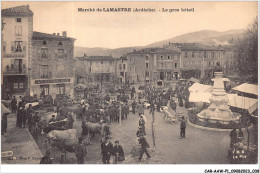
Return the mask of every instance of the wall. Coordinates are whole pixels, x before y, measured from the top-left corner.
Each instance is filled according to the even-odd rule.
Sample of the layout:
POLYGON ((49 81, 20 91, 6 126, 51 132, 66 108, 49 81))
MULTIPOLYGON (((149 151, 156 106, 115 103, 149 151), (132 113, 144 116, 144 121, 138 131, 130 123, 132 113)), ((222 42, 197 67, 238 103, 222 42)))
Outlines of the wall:
MULTIPOLYGON (((31 80, 32 92, 31 90, 32 95, 35 94, 39 97, 41 93, 40 89, 40 85, 35 84, 35 80, 54 79, 70 79, 70 83, 58 83, 61 84, 65 84, 65 94, 69 95, 72 97, 74 96, 73 91, 74 93, 74 83, 75 73, 74 64, 75 62, 73 57, 74 55, 74 42, 73 40, 67 41, 62 40, 62 46, 61 46, 57 44, 61 41, 57 40, 51 40, 46 39, 42 40, 32 40, 33 49, 32 56, 32 60, 31 64, 32 68, 31 70, 32 76, 31 80), (47 78, 43 78, 40 76, 41 72, 41 65, 48 65, 48 76, 47 78), (47 59, 41 58, 41 48, 47 48, 48 50, 48 57, 47 59), (57 51, 55 50, 60 49, 64 49, 64 58, 57 58, 57 51), (43 45, 43 41, 47 41, 47 45, 43 45)), ((49 94, 54 98, 55 98, 57 93, 58 93, 57 88, 57 84, 47 83, 46 84, 49 84, 49 94)))

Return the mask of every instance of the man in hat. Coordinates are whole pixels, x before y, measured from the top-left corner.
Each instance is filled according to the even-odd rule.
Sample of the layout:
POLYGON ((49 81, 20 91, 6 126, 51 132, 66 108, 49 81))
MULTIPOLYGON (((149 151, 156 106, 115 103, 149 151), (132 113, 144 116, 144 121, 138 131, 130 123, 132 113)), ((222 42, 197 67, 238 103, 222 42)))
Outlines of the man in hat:
POLYGON ((22 126, 24 128, 26 128, 27 119, 27 115, 26 110, 24 105, 23 104, 21 111, 20 112, 21 116, 22 126))
POLYGON ((185 138, 185 134, 186 124, 184 116, 182 116, 182 119, 180 125, 180 138, 185 138))
POLYGON ((141 126, 138 126, 138 130, 136 134, 136 135, 138 138, 142 136, 144 136, 144 131, 141 126))
POLYGON ((136 104, 135 100, 134 102, 133 100, 132 107, 132 113, 135 114, 136 104))
POLYGON ((147 142, 145 137, 143 135, 141 138, 140 136, 139 142, 141 146, 140 157, 139 155, 138 161, 140 162, 142 158, 144 153, 146 154, 148 158, 151 158, 150 154, 148 153, 147 148, 149 148, 149 144, 147 142))
POLYGON ((115 146, 113 148, 113 154, 115 157, 115 164, 118 164, 116 163, 121 162, 125 160, 124 152, 122 147, 123 146, 119 145, 119 141, 117 139, 115 142, 115 146))
POLYGON ((11 105, 12 113, 16 113, 17 109, 17 101, 15 96, 13 96, 13 98, 11 102, 11 105))
POLYGON ((29 104, 29 108, 27 110, 27 114, 28 124, 28 128, 31 133, 32 126, 33 124, 33 113, 32 106, 33 105, 29 104))
POLYGON ((108 140, 109 137, 107 136, 106 135, 105 139, 101 144, 101 150, 102 160, 103 164, 110 164, 110 157, 113 152, 113 144, 109 141, 108 140))
POLYGON ((144 114, 144 106, 141 102, 140 99, 138 103, 137 110, 139 115, 144 114))
POLYGON ((145 130, 145 121, 142 114, 141 116, 140 114, 139 125, 143 130, 145 135, 146 135, 145 130))
POLYGON ((78 139, 79 141, 75 148, 75 152, 78 164, 84 164, 84 160, 87 153, 86 149, 83 143, 83 138, 81 137, 78 139))

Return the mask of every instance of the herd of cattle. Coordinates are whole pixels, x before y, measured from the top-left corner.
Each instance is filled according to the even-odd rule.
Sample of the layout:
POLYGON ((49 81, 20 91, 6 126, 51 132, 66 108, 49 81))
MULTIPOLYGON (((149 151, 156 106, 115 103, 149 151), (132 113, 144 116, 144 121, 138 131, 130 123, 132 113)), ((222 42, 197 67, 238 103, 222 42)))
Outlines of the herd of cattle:
MULTIPOLYGON (((39 122, 39 126, 41 130, 41 134, 45 134, 46 151, 48 151, 53 148, 56 148, 60 150, 60 151, 75 152, 75 147, 78 143, 78 136, 82 136, 84 145, 86 145, 90 143, 90 139, 97 134, 101 136, 101 140, 102 142, 105 136, 110 136, 110 126, 103 122, 97 123, 93 123, 86 121, 82 121, 82 130, 81 134, 78 134, 76 129, 73 128, 69 122, 69 118, 65 117, 61 117, 57 116, 57 113, 49 112, 44 114, 43 114, 39 122), (50 122, 51 118, 53 118, 53 114, 56 117, 55 121, 50 122)), ((72 113, 70 113, 74 120, 76 120, 76 116, 72 113)))

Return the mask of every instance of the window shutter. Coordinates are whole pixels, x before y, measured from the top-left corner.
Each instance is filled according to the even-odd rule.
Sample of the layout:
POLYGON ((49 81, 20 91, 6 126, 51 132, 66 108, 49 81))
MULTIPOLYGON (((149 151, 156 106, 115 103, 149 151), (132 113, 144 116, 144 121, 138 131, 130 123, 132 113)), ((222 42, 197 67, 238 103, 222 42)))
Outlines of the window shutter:
POLYGON ((41 65, 37 65, 40 67, 38 67, 39 69, 38 73, 39 71, 39 78, 41 78, 41 72, 42 74, 41 65))
POLYGON ((39 49, 37 50, 38 58, 41 58, 41 50, 39 49))
POLYGON ((25 40, 23 43, 22 41, 23 51, 24 53, 26 50, 27 42, 25 40))
POLYGON ((64 59, 67 59, 67 50, 64 50, 64 59))
POLYGON ((55 50, 55 58, 57 58, 57 50, 55 50))
POLYGON ((11 51, 14 52, 15 50, 15 45, 14 41, 11 41, 11 51))

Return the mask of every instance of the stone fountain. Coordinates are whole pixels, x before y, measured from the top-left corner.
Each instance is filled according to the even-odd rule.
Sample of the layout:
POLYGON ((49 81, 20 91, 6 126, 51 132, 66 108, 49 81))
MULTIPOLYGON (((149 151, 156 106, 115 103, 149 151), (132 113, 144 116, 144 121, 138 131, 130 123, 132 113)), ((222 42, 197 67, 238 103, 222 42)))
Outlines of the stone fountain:
POLYGON ((211 80, 215 81, 214 82, 213 91, 211 92, 212 96, 210 99, 210 106, 206 109, 197 114, 199 120, 203 122, 206 120, 210 122, 211 123, 217 123, 217 122, 225 125, 230 123, 231 122, 239 123, 239 119, 240 115, 233 113, 230 109, 228 105, 228 98, 227 94, 224 89, 223 72, 214 72, 215 78, 211 80))

